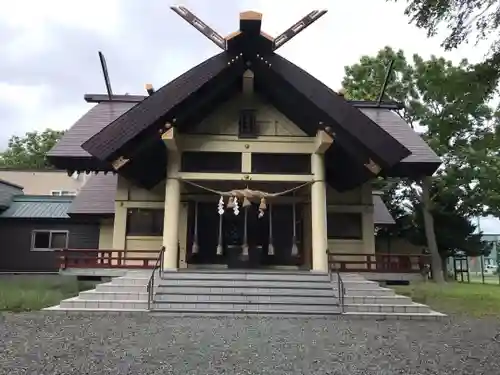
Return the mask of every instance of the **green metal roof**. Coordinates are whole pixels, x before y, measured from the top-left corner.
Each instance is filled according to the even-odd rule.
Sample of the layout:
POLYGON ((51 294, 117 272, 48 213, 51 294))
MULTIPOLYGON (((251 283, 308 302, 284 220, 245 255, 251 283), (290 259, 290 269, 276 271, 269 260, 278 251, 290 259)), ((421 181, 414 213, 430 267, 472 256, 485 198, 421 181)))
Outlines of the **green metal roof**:
POLYGON ((0 218, 35 218, 40 219, 44 218, 49 219, 64 219, 69 218, 67 212, 72 202, 73 197, 21 195, 14 198, 9 208, 0 213, 0 218))

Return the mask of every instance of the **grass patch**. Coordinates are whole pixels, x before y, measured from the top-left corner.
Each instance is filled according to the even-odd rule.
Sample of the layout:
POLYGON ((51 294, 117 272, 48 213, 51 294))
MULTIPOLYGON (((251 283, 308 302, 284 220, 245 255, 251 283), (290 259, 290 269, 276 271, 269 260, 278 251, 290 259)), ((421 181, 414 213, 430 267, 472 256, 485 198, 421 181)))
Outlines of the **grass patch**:
POLYGON ((399 294, 409 296, 416 302, 428 305, 435 310, 449 314, 457 314, 475 317, 492 316, 500 317, 500 286, 488 284, 470 284, 453 282, 449 282, 443 285, 439 285, 432 282, 417 283, 407 286, 397 286, 391 287, 399 294))
POLYGON ((14 275, 10 276, 0 277, 0 311, 23 312, 40 310, 47 307, 59 304, 61 300, 75 296, 81 291, 88 290, 94 288, 96 282, 79 281, 74 277, 68 277, 53 275, 41 276, 14 275))

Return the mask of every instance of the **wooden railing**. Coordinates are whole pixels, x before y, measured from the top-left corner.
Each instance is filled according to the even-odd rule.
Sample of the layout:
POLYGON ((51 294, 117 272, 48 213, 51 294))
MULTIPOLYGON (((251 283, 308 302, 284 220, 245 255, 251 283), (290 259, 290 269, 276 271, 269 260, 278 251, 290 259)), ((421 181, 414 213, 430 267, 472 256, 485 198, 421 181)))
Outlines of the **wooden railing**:
POLYGON ((431 259, 429 255, 409 254, 377 254, 335 253, 329 252, 329 264, 332 269, 337 269, 341 272, 368 272, 391 273, 418 273, 422 272, 423 268, 430 265, 431 259))
POLYGON ((59 255, 59 268, 63 270, 70 268, 124 268, 147 269, 152 269, 157 261, 158 251, 129 250, 87 249, 64 249, 58 251, 59 255))

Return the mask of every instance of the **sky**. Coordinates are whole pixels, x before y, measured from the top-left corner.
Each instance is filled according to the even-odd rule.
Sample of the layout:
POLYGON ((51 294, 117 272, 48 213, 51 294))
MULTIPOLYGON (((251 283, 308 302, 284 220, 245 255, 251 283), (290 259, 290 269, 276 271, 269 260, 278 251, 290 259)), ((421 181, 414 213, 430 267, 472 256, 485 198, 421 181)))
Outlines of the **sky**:
MULTIPOLYGON (((182 3, 174 3, 167 0, 42 0, 0 0, 0 119, 0 148, 4 147, 12 135, 22 135, 28 131, 50 128, 67 129, 91 107, 82 99, 85 93, 105 93, 105 88, 97 52, 102 51, 106 58, 114 94, 145 94, 144 85, 149 82, 158 88, 220 50, 170 9, 171 5, 184 5, 223 36, 238 29, 239 12, 249 10, 263 12, 263 31, 275 37, 313 9, 327 9, 328 13, 279 50, 281 54, 316 77, 335 90, 340 88, 345 66, 355 63, 364 55, 372 55, 385 46, 404 50, 409 57, 416 52, 425 58, 431 55, 444 56, 454 61, 466 58, 473 62, 481 59, 486 52, 486 46, 465 45, 451 52, 444 52, 440 45, 441 37, 428 39, 425 32, 408 23, 408 18, 404 14, 404 2, 387 2, 383 0, 311 0, 305 1, 265 0, 186 0, 182 3)), ((480 225, 485 232, 500 233, 500 222, 485 218, 480 225)))

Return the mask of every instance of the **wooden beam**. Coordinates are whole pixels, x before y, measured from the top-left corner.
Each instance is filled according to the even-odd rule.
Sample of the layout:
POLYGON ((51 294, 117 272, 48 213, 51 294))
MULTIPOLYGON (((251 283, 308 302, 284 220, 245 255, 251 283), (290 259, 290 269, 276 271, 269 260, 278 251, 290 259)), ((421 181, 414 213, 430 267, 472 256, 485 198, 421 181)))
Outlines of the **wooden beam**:
POLYGON ((128 159, 122 156, 120 156, 120 157, 113 161, 112 163, 112 167, 117 171, 130 161, 130 159, 128 159))
POLYGON ((260 35, 272 42, 274 42, 274 38, 270 35, 266 33, 263 30, 262 32, 261 30, 260 35))
POLYGON ((261 30, 262 18, 262 13, 257 12, 253 11, 246 11, 240 13, 240 32, 256 35, 260 35, 261 30))
POLYGON ((179 172, 179 178, 186 180, 197 181, 232 181, 274 182, 306 182, 313 181, 313 175, 293 175, 271 174, 257 174, 235 173, 212 173, 190 172, 179 172))
POLYGON ((284 137, 262 136, 255 140, 241 139, 236 136, 219 136, 197 135, 185 135, 179 142, 180 147, 184 151, 213 152, 240 152, 269 153, 292 154, 310 154, 314 152, 316 148, 314 138, 304 137, 284 137))
POLYGON ((219 47, 224 50, 226 50, 226 40, 220 34, 215 31, 200 19, 193 14, 193 13, 183 6, 172 6, 171 9, 187 22, 200 32, 211 41, 219 47))
POLYGON ((148 83, 146 85, 145 83, 145 88, 148 93, 149 96, 151 96, 155 91, 152 84, 148 83))
POLYGON ((243 74, 243 78, 242 91, 244 95, 249 95, 253 94, 254 90, 254 73, 249 69, 243 74))
POLYGON ((262 21, 262 13, 261 13, 254 11, 245 11, 240 13, 240 21, 262 21))
MULTIPOLYGON (((204 194, 196 194, 183 193, 181 196, 181 201, 190 202, 188 201, 209 202, 217 202, 220 197, 212 193, 204 194)), ((295 196, 279 196, 271 198, 272 202, 277 203, 309 203, 310 201, 309 196, 301 196, 297 195, 295 196)))
POLYGON ((369 159, 369 162, 364 164, 365 167, 371 172, 376 175, 378 175, 381 171, 382 168, 371 159, 369 159))
POLYGON ((225 37, 225 40, 228 41, 236 37, 241 34, 241 31, 237 30, 239 31, 235 31, 231 33, 225 37))
POLYGON ((168 149, 172 151, 176 151, 179 149, 177 141, 177 137, 178 138, 176 129, 169 124, 166 124, 168 128, 166 132, 162 134, 162 140, 164 141, 167 148, 168 149))
POLYGON ((309 26, 316 21, 325 14, 327 13, 327 10, 314 10, 300 20, 284 32, 274 39, 274 46, 273 51, 281 47, 309 26))
POLYGON ((148 96, 136 95, 112 95, 111 100, 107 94, 84 94, 84 100, 89 103, 113 102, 134 103, 138 103, 145 99, 148 96))
POLYGON ((315 140, 315 153, 320 154, 321 154, 325 153, 327 149, 331 146, 333 142, 333 138, 328 133, 323 130, 319 130, 321 131, 318 131, 315 140))

